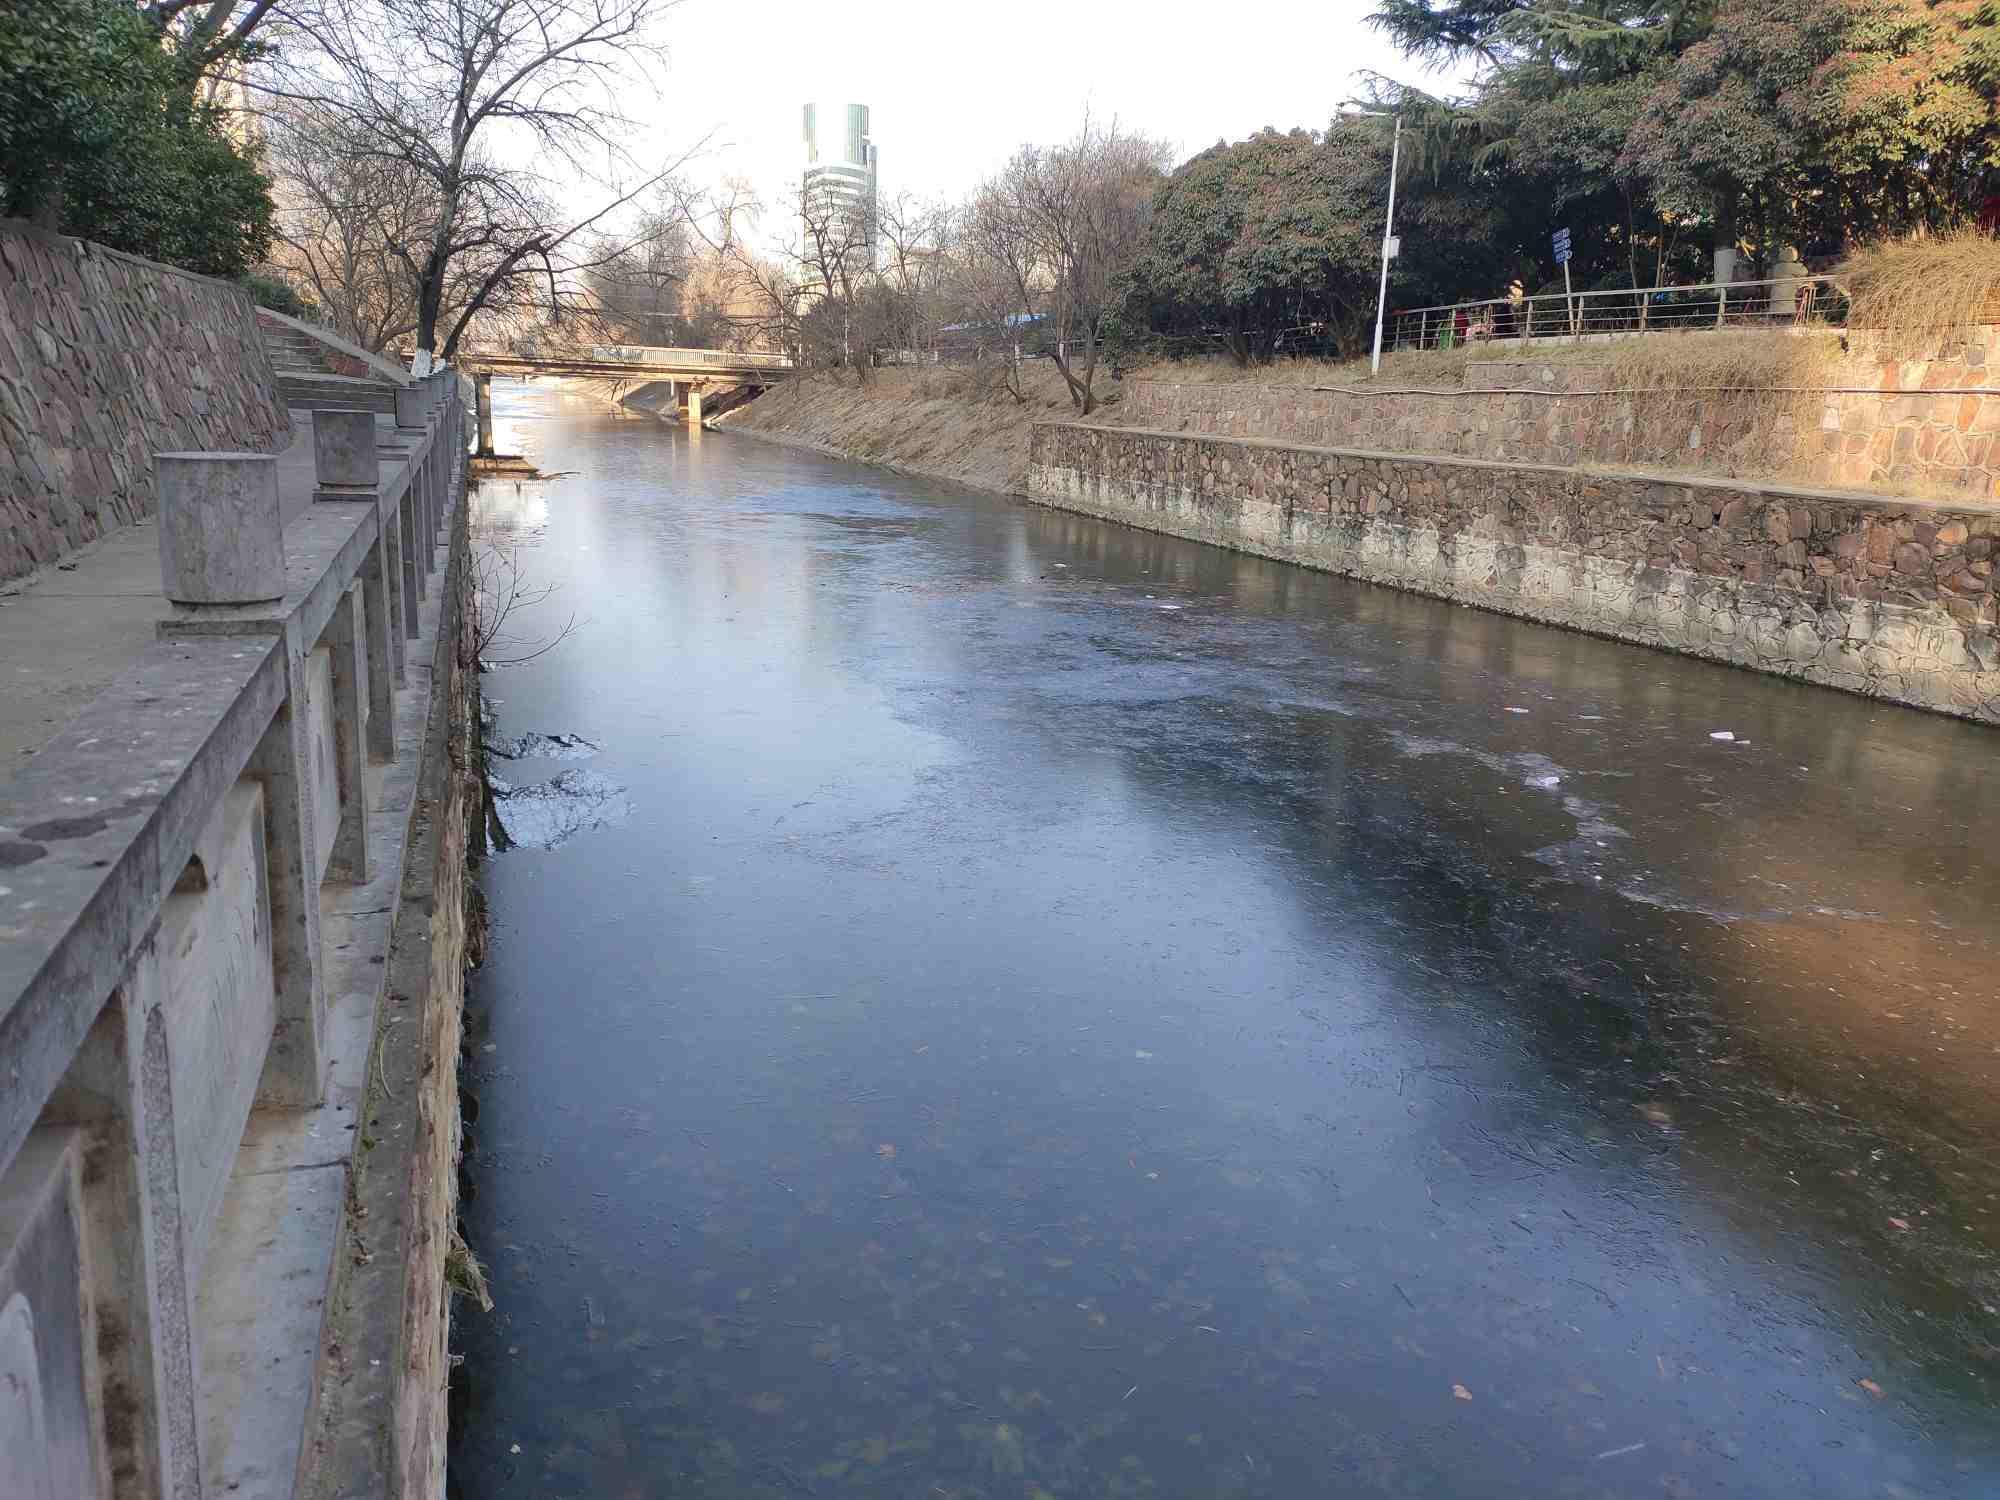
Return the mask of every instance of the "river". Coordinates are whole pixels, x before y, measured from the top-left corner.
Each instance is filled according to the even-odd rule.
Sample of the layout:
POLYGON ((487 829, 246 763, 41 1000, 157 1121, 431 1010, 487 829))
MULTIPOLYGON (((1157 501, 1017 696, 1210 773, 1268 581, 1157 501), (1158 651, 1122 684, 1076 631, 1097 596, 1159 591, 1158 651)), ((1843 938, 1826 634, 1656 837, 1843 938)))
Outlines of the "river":
POLYGON ((732 435, 696 434, 531 387, 495 385, 500 430, 556 478, 482 493, 479 532, 524 584, 486 680, 500 815, 516 842, 484 867, 492 940, 468 995, 466 1228, 498 1307, 457 1303, 452 1485, 464 1497, 926 1497, 1991 1496, 2000 1491, 2000 848, 1993 730, 1498 617, 732 435))

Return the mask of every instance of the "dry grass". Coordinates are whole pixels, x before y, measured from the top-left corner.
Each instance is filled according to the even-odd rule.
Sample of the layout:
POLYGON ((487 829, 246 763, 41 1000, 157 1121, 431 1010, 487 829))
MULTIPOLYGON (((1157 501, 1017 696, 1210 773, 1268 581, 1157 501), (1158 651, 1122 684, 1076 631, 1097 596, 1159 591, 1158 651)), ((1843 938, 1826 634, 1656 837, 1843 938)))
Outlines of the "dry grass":
POLYGON ((1970 226, 1948 232, 1879 242, 1857 251, 1838 268, 1834 277, 1851 298, 1849 327, 1877 331, 1890 355, 1901 358, 1933 358, 1968 325, 1993 320, 1996 302, 2000 302, 2000 241, 1970 226))
POLYGON ((1658 333, 1599 345, 1589 363, 1605 366, 1607 390, 1660 392, 1734 390, 1762 393, 1820 392, 1835 383, 1835 368, 1842 351, 1838 333, 1793 334, 1783 331, 1658 333))
POLYGON ((1789 331, 1702 331, 1648 334, 1580 343, 1485 343, 1449 350, 1387 352, 1380 376, 1372 376, 1367 358, 1348 361, 1292 360, 1242 367, 1225 358, 1159 362, 1131 372, 1135 378, 1185 383, 1231 383, 1389 390, 1458 390, 1470 365, 1487 361, 1512 361, 1538 365, 1603 367, 1606 372, 1605 389, 1647 391, 1825 389, 1840 351, 1838 333, 1792 335, 1789 331))
POLYGON ((1371 376, 1369 360, 1282 359, 1270 363, 1241 366, 1223 356, 1157 361, 1128 372, 1136 378, 1191 384, 1244 383, 1278 386, 1345 386, 1395 388, 1456 388, 1461 384, 1464 368, 1475 353, 1470 347, 1449 350, 1385 352, 1380 378, 1371 376))
MULTIPOLYGON (((1030 362, 1022 371, 1022 402, 1010 395, 998 366, 889 369, 873 372, 865 382, 846 372, 824 373, 780 387, 719 420, 723 428, 757 433, 780 441, 1013 494, 1025 490, 1031 427, 1038 421, 1069 419, 1075 414, 1060 374, 1046 362, 1030 362)), ((1104 413, 1115 421, 1118 392, 1114 383, 1100 377, 1098 394, 1111 400, 1104 413)))

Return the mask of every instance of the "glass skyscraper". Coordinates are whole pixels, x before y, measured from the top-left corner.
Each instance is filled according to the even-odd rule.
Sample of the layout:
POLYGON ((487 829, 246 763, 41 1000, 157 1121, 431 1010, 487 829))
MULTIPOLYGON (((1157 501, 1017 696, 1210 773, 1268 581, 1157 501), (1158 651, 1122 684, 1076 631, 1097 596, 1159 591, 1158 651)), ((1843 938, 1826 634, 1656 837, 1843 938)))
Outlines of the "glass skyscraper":
POLYGON ((850 274, 862 274, 875 264, 877 233, 877 181, 878 153, 870 137, 870 113, 867 105, 825 106, 808 102, 803 109, 803 136, 807 155, 802 184, 801 213, 808 255, 817 254, 815 240, 844 257, 850 274), (835 111, 844 110, 845 129, 834 152, 832 140, 822 150, 819 120, 840 118, 835 111))

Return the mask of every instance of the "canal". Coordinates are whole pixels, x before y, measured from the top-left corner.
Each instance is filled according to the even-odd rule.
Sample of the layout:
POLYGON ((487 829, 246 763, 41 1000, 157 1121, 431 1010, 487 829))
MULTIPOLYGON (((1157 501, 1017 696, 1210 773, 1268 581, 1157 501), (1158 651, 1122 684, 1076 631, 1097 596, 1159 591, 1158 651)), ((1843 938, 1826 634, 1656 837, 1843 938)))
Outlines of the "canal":
POLYGON ((466 1224, 497 1308, 459 1303, 451 1484, 463 1497, 933 1497, 1984 1496, 2000 1493, 2000 849, 1994 731, 1501 618, 727 434, 702 434, 502 383, 500 429, 556 478, 488 487, 475 513, 494 568, 522 584, 485 681, 504 848, 484 868, 491 941, 468 998, 466 1224))

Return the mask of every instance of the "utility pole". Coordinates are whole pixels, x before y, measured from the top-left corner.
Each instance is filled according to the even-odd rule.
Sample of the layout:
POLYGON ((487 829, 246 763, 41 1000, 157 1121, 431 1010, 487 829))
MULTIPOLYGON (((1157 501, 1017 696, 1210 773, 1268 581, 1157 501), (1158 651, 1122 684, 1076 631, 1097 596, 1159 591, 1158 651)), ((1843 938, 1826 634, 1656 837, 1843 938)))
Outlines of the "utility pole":
MULTIPOLYGON (((1391 260, 1399 253, 1400 245, 1394 234, 1394 214, 1400 154, 1401 114, 1393 115, 1392 158, 1381 260, 1381 269, 1371 368, 1371 374, 1379 374, 1382 350, 1387 284, 1391 260)), ((1385 117, 1388 112, 1364 108, 1354 101, 1348 101, 1342 108, 1353 114, 1376 118, 1385 117)))

